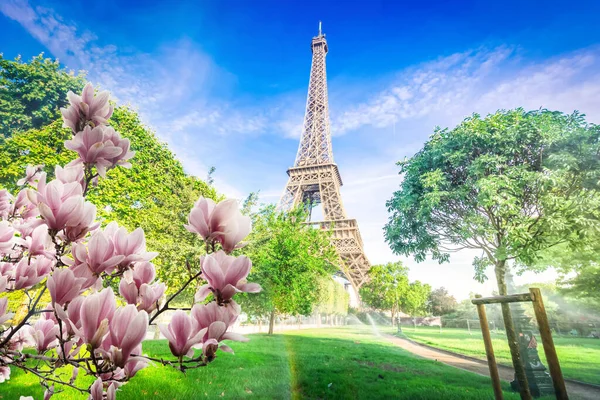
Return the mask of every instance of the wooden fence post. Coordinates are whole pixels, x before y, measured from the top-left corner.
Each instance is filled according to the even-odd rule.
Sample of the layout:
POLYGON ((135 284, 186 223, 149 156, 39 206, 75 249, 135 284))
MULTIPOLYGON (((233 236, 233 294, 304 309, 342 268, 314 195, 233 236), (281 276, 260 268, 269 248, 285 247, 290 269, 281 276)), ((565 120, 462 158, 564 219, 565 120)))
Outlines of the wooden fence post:
POLYGON ((564 380, 553 341, 540 289, 536 288, 530 288, 534 310, 538 324, 539 330, 543 345, 545 354, 555 391, 556 398, 559 400, 568 400, 568 395, 566 389, 564 380))
MULTIPOLYGON (((477 304, 477 308, 484 342, 487 359, 495 397, 496 400, 503 400, 503 394, 499 375, 494 353, 487 317, 484 304, 477 304)), ((474 297, 480 298, 481 294, 474 297)))

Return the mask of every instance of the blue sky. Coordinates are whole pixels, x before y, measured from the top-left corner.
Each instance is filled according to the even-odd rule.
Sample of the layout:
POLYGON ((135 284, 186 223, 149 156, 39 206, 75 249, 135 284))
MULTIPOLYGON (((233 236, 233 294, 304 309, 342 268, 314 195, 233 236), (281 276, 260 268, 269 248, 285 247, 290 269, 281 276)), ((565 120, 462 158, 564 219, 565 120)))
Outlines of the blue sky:
MULTIPOLYGON (((74 70, 86 69, 90 80, 111 92, 115 100, 132 105, 182 161, 187 171, 204 178, 209 167, 216 166, 216 186, 226 194, 240 199, 260 189, 262 202, 276 202, 286 182, 286 169, 293 164, 301 131, 310 66, 310 41, 322 19, 330 50, 327 61, 334 156, 345 182, 341 192, 349 215, 359 221, 368 256, 374 264, 396 259, 383 240, 382 228, 388 218, 385 203, 400 183, 395 162, 418 151, 435 126, 453 126, 473 112, 484 113, 520 106, 531 109, 543 107, 569 112, 576 109, 586 113, 591 122, 600 122, 600 28, 597 22, 600 2, 516 1, 439 1, 419 2, 383 1, 175 1, 70 1, 0 0, 0 52, 11 58, 19 54, 27 59, 43 51, 74 70)), ((449 266, 409 261, 411 276, 436 286, 446 285, 457 297, 464 298, 471 291, 489 293, 495 282, 480 285, 473 282, 472 252, 458 252, 449 266)), ((552 273, 540 277, 524 276, 524 280, 552 279, 552 273)))

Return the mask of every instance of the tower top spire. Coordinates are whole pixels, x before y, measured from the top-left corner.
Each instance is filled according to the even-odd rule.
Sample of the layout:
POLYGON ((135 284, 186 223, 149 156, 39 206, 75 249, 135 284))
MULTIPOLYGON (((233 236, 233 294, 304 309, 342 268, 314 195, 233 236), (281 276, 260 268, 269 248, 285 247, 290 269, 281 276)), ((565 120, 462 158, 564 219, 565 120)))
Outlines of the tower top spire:
POLYGON ((319 21, 319 36, 322 36, 322 23, 323 22, 319 21))

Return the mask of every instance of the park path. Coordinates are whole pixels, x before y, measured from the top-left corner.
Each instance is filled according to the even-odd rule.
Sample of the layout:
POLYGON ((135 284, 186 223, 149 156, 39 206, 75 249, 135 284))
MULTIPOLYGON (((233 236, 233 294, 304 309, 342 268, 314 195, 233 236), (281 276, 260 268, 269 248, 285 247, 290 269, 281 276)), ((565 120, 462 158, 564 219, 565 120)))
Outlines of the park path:
MULTIPOLYGON (((451 366, 489 377, 489 370, 487 362, 469 357, 459 355, 446 351, 419 344, 411 340, 387 334, 384 334, 383 337, 398 346, 414 354, 424 358, 441 362, 451 366)), ((600 387, 591 386, 574 382, 566 382, 567 391, 571 399, 590 400, 596 400, 600 399, 600 387)), ((499 374, 501 379, 505 381, 509 381, 513 380, 514 372, 512 368, 506 366, 498 365, 499 374)))

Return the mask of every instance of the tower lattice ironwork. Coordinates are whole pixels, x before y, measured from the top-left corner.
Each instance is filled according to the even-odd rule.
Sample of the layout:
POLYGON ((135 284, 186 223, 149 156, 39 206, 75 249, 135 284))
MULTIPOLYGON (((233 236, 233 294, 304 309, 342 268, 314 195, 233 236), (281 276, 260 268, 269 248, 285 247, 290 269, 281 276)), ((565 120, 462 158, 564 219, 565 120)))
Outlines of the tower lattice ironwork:
POLYGON ((356 219, 349 219, 346 214, 340 193, 342 182, 338 167, 334 162, 332 148, 329 117, 328 96, 326 73, 326 56, 328 52, 327 42, 319 24, 319 35, 312 38, 312 61, 303 130, 294 166, 288 169, 289 179, 279 204, 279 208, 284 210, 303 205, 311 209, 318 204, 322 205, 324 220, 310 223, 324 229, 333 230, 332 240, 343 263, 343 273, 357 291, 365 283, 370 264, 364 252, 362 240, 356 219))

